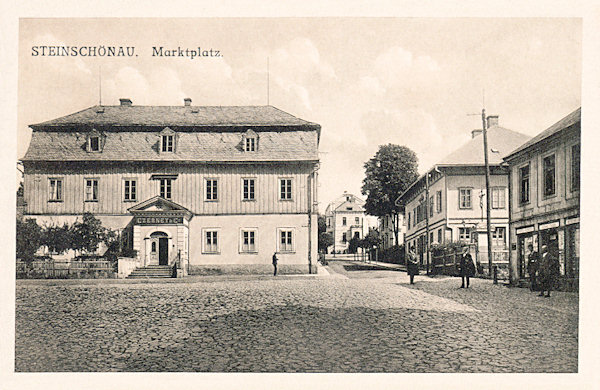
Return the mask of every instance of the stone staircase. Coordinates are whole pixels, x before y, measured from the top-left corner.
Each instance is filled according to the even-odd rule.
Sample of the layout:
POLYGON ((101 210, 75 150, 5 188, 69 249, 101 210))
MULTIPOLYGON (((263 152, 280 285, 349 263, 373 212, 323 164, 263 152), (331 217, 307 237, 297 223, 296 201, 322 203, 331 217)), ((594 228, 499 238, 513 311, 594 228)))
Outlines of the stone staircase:
POLYGON ((165 265, 150 265, 143 267, 138 267, 132 271, 130 275, 127 276, 128 279, 142 279, 173 278, 173 266, 165 265))

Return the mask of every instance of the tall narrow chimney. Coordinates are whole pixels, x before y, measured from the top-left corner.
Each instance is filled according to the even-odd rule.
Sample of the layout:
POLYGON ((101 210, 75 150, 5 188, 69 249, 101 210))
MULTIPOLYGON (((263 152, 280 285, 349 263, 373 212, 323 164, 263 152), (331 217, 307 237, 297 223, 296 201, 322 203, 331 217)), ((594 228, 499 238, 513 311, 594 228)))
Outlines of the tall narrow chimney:
POLYGON ((497 115, 491 115, 487 117, 487 128, 490 128, 495 126, 499 126, 499 116, 497 115))
POLYGON ((120 105, 123 106, 132 106, 132 101, 128 98, 120 98, 120 105))
POLYGON ((191 106, 192 99, 190 98, 184 98, 184 105, 187 106, 191 106))

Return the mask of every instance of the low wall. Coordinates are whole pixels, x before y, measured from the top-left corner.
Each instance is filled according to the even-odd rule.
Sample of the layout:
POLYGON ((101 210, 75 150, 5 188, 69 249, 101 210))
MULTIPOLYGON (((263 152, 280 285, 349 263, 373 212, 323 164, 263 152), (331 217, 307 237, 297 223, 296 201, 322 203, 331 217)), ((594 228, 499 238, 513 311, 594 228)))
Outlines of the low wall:
POLYGON ((118 257, 118 267, 117 278, 125 278, 137 267, 142 265, 141 261, 135 258, 130 258, 118 257))
MULTIPOLYGON (((215 264, 211 265, 190 265, 189 271, 189 275, 220 275, 224 274, 241 275, 264 275, 273 274, 273 266, 265 264, 249 264, 245 265, 233 264, 215 264)), ((309 269, 308 264, 303 265, 299 264, 278 264, 278 274, 284 275, 299 274, 309 274, 309 269)), ((315 263, 312 272, 317 274, 317 268, 315 263)))

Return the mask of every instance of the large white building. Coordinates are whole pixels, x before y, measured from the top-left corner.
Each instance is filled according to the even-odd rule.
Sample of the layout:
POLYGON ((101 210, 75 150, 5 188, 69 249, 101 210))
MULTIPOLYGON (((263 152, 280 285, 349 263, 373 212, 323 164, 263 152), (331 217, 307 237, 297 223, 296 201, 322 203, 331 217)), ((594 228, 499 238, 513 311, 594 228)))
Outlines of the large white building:
POLYGON ((128 99, 121 99, 120 105, 91 107, 69 115, 30 126, 34 130, 28 151, 22 160, 24 165, 24 197, 27 204, 24 217, 36 219, 40 224, 72 223, 85 212, 91 212, 108 228, 120 231, 125 245, 137 250, 140 265, 169 265, 178 259, 185 273, 201 273, 205 269, 249 269, 255 272, 270 272, 272 254, 278 251, 281 272, 314 272, 317 260, 317 175, 320 126, 295 117, 272 106, 209 107, 193 106, 190 99, 185 99, 183 106, 136 106, 128 99))
POLYGON ((333 245, 327 249, 329 253, 347 253, 349 246, 349 241, 354 237, 361 239, 367 235, 370 229, 377 227, 377 217, 366 215, 364 207, 365 201, 358 197, 345 191, 342 195, 329 204, 326 209, 325 213, 327 228, 327 232, 331 233, 334 240, 333 245))

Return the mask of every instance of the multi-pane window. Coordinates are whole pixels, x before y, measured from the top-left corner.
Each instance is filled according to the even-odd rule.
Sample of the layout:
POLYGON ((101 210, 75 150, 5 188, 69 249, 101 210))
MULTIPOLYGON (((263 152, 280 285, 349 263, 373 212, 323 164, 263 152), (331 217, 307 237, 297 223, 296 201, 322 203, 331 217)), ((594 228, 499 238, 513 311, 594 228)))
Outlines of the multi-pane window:
POLYGON ((503 246, 505 245, 506 228, 504 227, 496 227, 494 231, 492 231, 492 240, 494 245, 503 246))
POLYGON ((245 151, 255 151, 256 149, 256 139, 253 137, 248 137, 247 139, 246 137, 245 151))
POLYGON ((472 208, 472 204, 471 199, 472 190, 469 188, 460 188, 459 191, 459 208, 462 209, 468 209, 472 208))
POLYGON ((165 199, 171 199, 172 195, 172 179, 168 178, 161 178, 160 181, 160 196, 165 199))
POLYGON ((355 225, 360 225, 360 219, 359 217, 355 217, 355 225))
POLYGON ((529 203, 530 193, 530 168, 529 164, 519 169, 519 178, 520 182, 519 187, 520 199, 520 203, 529 203))
POLYGON ((162 138, 162 152, 173 152, 174 148, 174 135, 163 135, 162 138))
POLYGON ((505 208, 506 198, 506 192, 504 187, 493 187, 491 190, 492 196, 491 201, 492 205, 492 209, 503 209, 505 208))
POLYGON ((571 147, 571 191, 578 191, 580 188, 580 144, 576 144, 571 147))
POLYGON ((437 191, 436 194, 436 211, 437 213, 441 213, 442 209, 442 191, 437 191))
POLYGON ((470 241, 471 239, 471 233, 470 228, 461 228, 463 227, 459 228, 459 239, 462 241, 470 241))
POLYGON ((100 140, 98 136, 91 136, 89 139, 89 150, 92 151, 99 151, 100 149, 100 140))
POLYGON ((411 226, 411 214, 412 213, 408 212, 408 222, 407 220, 408 228, 412 227, 411 226))
POLYGON ((214 230, 206 230, 205 233, 204 252, 207 253, 217 253, 219 252, 218 241, 218 231, 214 230))
POLYGON ((242 230, 241 233, 241 252, 256 252, 256 230, 242 230))
POLYGON ((137 200, 137 181, 132 179, 126 179, 128 180, 124 180, 124 200, 127 201, 133 201, 137 200))
POLYGON ((344 217, 342 219, 342 225, 345 226, 347 225, 347 219, 348 218, 344 217))
POLYGON ((63 200, 62 193, 62 179, 50 178, 49 181, 49 200, 54 201, 61 201, 63 200))
POLYGON ((243 179, 243 199, 246 200, 254 200, 255 198, 255 179, 243 179))
POLYGON ((88 201, 97 201, 98 199, 98 180, 96 179, 86 179, 85 182, 85 200, 88 201))
POLYGON ((438 229, 437 234, 437 241, 440 245, 442 242, 442 229, 440 229, 442 228, 438 229))
POLYGON ((416 226, 418 223, 419 222, 417 216, 417 208, 413 209, 413 226, 416 226))
POLYGON ((551 155, 543 158, 543 174, 544 192, 544 196, 551 196, 555 194, 556 189, 555 166, 555 155, 551 155))
POLYGON ((280 230, 279 233, 279 251, 282 252, 293 252, 294 248, 293 247, 293 231, 291 230, 280 230))
POLYGON ((280 199, 283 200, 291 200, 292 198, 292 179, 280 179, 280 199))
POLYGON ((218 200, 218 183, 217 179, 208 179, 205 181, 206 185, 206 200, 218 200))
POLYGON ((429 200, 429 217, 433 217, 434 209, 434 198, 432 195, 429 200))

